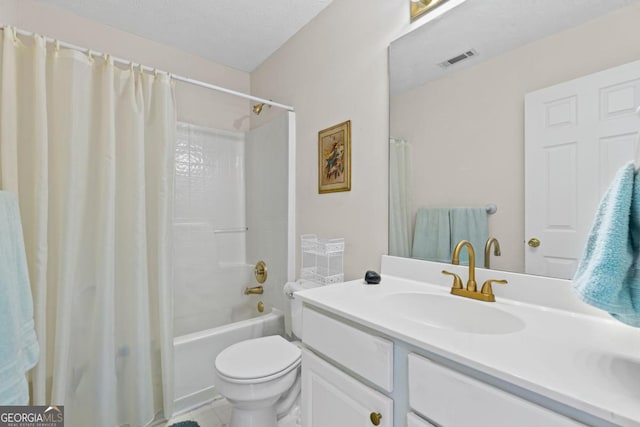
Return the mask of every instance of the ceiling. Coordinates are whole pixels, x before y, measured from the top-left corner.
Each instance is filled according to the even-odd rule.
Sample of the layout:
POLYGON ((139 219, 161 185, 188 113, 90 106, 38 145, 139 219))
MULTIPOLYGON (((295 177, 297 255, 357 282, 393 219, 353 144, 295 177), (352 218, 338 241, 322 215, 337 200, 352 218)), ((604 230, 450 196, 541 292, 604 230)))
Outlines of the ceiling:
POLYGON ((193 53, 217 63, 250 73, 327 6, 333 0, 270 0, 264 1, 244 0, 36 0, 65 9, 73 13, 140 36, 193 53))
POLYGON ((472 66, 482 61, 544 37, 578 25, 619 8, 636 3, 640 3, 640 0, 468 0, 443 15, 428 22, 392 43, 390 50, 390 89, 392 96, 447 75, 472 66), (478 55, 445 69, 438 64, 474 48, 478 55))

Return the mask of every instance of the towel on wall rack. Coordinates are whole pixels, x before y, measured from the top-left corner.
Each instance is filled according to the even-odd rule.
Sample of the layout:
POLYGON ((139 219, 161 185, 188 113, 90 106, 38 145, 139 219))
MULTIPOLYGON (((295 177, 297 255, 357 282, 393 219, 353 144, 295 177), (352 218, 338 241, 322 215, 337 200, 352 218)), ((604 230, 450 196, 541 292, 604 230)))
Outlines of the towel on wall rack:
MULTIPOLYGON (((469 240, 475 248, 483 248, 488 236, 488 215, 497 212, 497 207, 494 203, 481 208, 420 208, 416 214, 412 252, 410 257, 424 260, 451 263, 453 249, 460 240, 469 240)), ((484 261, 484 253, 480 250, 476 250, 476 262, 481 266, 484 261)), ((464 265, 468 264, 468 254, 464 251, 460 258, 460 263, 464 265)))
POLYGON ((449 262, 451 257, 450 231, 449 208, 420 208, 416 215, 416 222, 414 230, 414 234, 412 254, 412 258, 441 262, 449 262))
MULTIPOLYGON (((484 266, 484 255, 483 248, 489 236, 488 231, 488 210, 485 208, 453 208, 450 212, 450 226, 452 251, 455 246, 462 240, 467 240, 472 244, 475 249, 475 260, 477 265, 484 266)), ((463 251, 460 255, 459 261, 461 265, 469 265, 468 251, 463 251)))

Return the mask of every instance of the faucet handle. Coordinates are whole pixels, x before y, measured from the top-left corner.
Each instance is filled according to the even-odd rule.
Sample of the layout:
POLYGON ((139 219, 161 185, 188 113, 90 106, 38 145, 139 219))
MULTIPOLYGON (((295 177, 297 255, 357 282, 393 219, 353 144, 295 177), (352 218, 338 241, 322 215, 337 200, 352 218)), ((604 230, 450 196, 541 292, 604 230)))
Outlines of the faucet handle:
POLYGON ((442 270, 442 274, 453 276, 454 280, 453 282, 452 289, 462 289, 463 287, 462 280, 459 275, 456 274, 445 270, 442 270))
POLYGON ((492 287, 492 283, 503 284, 503 285, 508 283, 508 281, 506 280, 489 279, 484 282, 482 287, 481 290, 481 294, 493 297, 494 296, 492 287))

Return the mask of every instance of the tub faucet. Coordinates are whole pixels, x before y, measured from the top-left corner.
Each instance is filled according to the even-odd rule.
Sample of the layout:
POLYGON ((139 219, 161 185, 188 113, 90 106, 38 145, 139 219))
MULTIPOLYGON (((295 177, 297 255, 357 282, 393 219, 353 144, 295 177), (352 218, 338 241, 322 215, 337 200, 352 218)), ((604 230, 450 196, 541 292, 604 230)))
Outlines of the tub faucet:
POLYGON ((485 245, 484 254, 484 267, 488 269, 490 268, 490 256, 491 246, 494 245, 494 256, 501 256, 501 251, 499 241, 494 237, 489 237, 485 245))
POLYGON ((244 291, 245 296, 246 295, 255 294, 263 294, 264 292, 263 286, 256 286, 254 287, 246 287, 244 291))

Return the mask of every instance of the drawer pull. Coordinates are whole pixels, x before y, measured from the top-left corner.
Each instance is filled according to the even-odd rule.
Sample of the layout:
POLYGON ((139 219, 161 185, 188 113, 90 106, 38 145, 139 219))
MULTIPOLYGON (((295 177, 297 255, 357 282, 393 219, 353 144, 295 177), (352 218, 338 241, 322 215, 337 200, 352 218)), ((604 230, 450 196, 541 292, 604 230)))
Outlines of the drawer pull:
POLYGON ((376 412, 372 412, 370 415, 370 419, 373 425, 377 426, 381 424, 380 423, 382 416, 381 414, 376 412))

